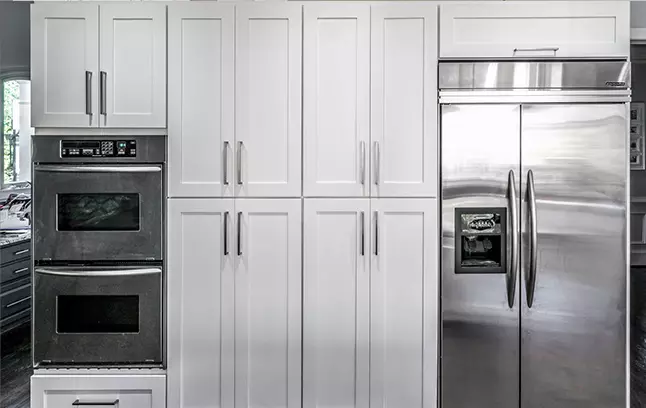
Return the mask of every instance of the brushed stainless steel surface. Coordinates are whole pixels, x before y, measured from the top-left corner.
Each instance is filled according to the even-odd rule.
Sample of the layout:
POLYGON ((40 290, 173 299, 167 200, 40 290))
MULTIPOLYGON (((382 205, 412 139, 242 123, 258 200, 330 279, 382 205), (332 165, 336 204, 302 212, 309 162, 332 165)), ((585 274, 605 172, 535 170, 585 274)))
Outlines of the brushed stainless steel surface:
MULTIPOLYGON (((519 263, 518 241, 519 237, 517 233, 510 233, 510 239, 511 245, 509 262, 506 281, 507 285, 507 298, 509 307, 513 308, 514 304, 519 263)), ((510 228, 512 232, 517 231, 519 226, 518 221, 518 201, 514 171, 510 169, 508 179, 508 192, 510 219, 510 228)))
MULTIPOLYGON (((531 169, 535 180, 537 225, 537 270, 534 303, 530 310, 525 303, 522 309, 521 388, 521 408, 626 408, 626 379, 627 167, 627 104, 597 105, 523 105, 522 126, 522 163, 523 175, 531 169)), ((524 255, 528 253, 528 227, 525 219, 522 230, 524 255)), ((520 197, 527 188, 524 183, 520 197)), ((528 208, 525 200, 521 209, 528 208)), ((522 267, 528 268, 526 259, 522 267)))
MULTIPOLYGON (((519 306, 509 307, 507 295, 507 274, 455 274, 454 262, 455 256, 454 211, 457 207, 508 207, 508 192, 509 170, 520 175, 520 105, 447 105, 441 107, 442 197, 442 250, 441 301, 442 315, 441 408, 518 408, 519 394, 519 306)), ((518 284, 514 296, 518 298, 518 284)), ((512 232, 508 229, 508 242, 512 232)))
POLYGON ((130 276, 138 275, 161 274, 163 269, 159 268, 149 268, 127 267, 80 267, 67 266, 63 267, 37 267, 34 269, 34 273, 41 274, 62 276, 93 277, 107 277, 130 276))
POLYGON ((76 165, 72 166, 64 165, 35 165, 35 169, 42 172, 65 173, 142 173, 162 172, 162 166, 106 166, 86 165, 82 166, 76 165))
POLYGON ((557 89, 571 90, 582 89, 629 89, 631 78, 630 63, 625 61, 507 61, 498 62, 439 62, 439 89, 446 90, 528 89, 543 90, 557 89))
MULTIPOLYGON (((84 276, 83 270, 93 271, 100 270, 123 270, 144 269, 159 270, 159 266, 140 266, 135 268, 129 267, 81 267, 70 267, 49 268, 63 272, 54 274, 33 273, 34 296, 33 303, 33 356, 35 368, 42 365, 55 366, 79 365, 86 366, 109 365, 158 365, 162 363, 163 297, 163 272, 113 276, 84 276), (93 332, 74 333, 68 332, 61 334, 60 321, 70 322, 75 317, 62 315, 59 305, 61 296, 125 296, 138 296, 138 332, 111 332, 107 333, 93 332), (65 268, 70 273, 63 273, 65 268)), ((123 308, 116 308, 123 313, 123 308)))
POLYGON ((537 266, 537 227, 536 200, 535 185, 533 176, 533 172, 530 168, 527 173, 527 182, 526 187, 527 195, 528 221, 527 226, 528 230, 529 247, 528 266, 526 270, 525 280, 526 284, 526 297, 527 307, 532 308, 535 291, 535 289, 537 266))

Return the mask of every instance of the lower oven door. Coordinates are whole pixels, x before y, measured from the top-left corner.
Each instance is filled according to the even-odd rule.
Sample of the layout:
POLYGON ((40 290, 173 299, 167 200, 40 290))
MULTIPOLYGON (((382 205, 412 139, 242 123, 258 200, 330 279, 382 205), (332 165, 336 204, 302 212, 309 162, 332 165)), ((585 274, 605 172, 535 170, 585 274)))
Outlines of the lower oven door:
POLYGON ((34 334, 33 354, 35 366, 46 365, 62 366, 73 365, 162 365, 162 269, 158 267, 46 267, 35 267, 34 272, 33 326, 34 334))
POLYGON ((147 261, 158 261, 162 259, 163 193, 163 173, 161 165, 91 165, 35 164, 33 178, 34 182, 32 207, 34 255, 35 260, 92 261, 100 260, 147 261))

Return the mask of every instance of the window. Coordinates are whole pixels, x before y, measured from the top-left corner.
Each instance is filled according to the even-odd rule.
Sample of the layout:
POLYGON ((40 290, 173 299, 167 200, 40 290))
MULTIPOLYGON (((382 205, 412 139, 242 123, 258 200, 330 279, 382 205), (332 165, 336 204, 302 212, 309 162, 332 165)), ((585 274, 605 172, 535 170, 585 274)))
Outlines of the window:
POLYGON ((30 164, 31 158, 30 153, 30 137, 33 133, 30 122, 30 81, 15 78, 2 79, 0 99, 3 108, 0 112, 2 136, 1 140, 2 152, 2 178, 0 184, 5 185, 13 182, 30 180, 30 164))

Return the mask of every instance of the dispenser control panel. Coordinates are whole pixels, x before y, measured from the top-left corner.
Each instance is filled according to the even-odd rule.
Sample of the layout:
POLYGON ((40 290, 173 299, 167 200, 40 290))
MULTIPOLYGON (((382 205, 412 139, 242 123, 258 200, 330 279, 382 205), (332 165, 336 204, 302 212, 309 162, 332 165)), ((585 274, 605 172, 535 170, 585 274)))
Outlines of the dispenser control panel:
POLYGON ((455 274, 506 273, 506 257, 507 253, 506 238, 507 212, 506 208, 490 207, 492 208, 455 208, 455 215, 455 274))

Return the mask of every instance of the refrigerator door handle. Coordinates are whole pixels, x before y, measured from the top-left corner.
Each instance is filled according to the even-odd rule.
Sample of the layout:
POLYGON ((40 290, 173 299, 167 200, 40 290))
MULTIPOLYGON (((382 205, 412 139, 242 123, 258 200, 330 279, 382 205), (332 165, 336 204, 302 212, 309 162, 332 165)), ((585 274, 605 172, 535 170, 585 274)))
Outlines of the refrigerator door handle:
POLYGON ((533 173, 530 169, 527 176, 527 190, 528 212, 529 234, 530 243, 529 247, 530 251, 529 256, 529 266, 526 278, 526 292, 528 309, 532 307, 534 299, 537 267, 537 228, 536 205, 536 197, 533 173))
POLYGON ((509 308, 513 308, 515 299, 516 286, 518 267, 518 215, 517 200, 516 185, 514 171, 510 169, 508 176, 508 196, 510 212, 511 234, 511 258, 509 264, 506 278, 507 292, 507 299, 509 308))

